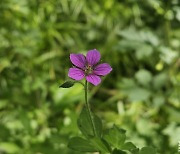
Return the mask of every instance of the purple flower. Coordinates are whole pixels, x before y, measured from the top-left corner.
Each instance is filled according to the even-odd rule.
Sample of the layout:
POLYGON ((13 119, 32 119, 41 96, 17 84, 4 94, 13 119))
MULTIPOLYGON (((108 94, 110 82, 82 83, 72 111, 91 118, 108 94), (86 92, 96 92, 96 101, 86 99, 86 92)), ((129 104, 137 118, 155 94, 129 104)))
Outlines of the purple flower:
POLYGON ((93 50, 89 50, 86 56, 86 57, 82 54, 70 54, 70 58, 71 62, 76 66, 74 67, 69 69, 68 76, 73 79, 77 80, 81 80, 84 78, 86 78, 86 80, 96 86, 101 82, 101 78, 99 77, 109 74, 112 70, 111 66, 110 65, 106 63, 98 64, 98 63, 100 60, 101 56, 99 52, 95 49, 93 50))

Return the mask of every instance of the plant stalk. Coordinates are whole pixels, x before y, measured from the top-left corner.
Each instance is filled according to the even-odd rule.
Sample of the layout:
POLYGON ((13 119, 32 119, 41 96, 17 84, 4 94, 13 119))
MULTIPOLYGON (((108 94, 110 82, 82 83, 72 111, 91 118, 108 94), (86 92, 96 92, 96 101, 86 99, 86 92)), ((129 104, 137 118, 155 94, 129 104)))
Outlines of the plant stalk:
POLYGON ((88 89, 88 84, 86 80, 85 82, 85 87, 84 85, 85 89, 85 98, 86 106, 90 120, 92 125, 93 131, 94 136, 97 136, 96 131, 95 124, 94 123, 94 119, 90 108, 90 104, 89 104, 87 95, 88 89))

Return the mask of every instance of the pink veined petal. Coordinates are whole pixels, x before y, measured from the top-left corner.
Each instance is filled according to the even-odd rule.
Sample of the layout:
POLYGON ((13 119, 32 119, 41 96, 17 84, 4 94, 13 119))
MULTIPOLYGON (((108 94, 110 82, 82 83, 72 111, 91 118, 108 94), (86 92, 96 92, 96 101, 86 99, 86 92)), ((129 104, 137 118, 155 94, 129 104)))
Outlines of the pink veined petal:
POLYGON ((86 57, 88 64, 92 66, 98 63, 101 57, 100 52, 99 54, 99 50, 98 52, 95 48, 94 50, 89 50, 86 56, 86 57))
POLYGON ((83 70, 76 68, 70 68, 68 74, 69 77, 76 80, 80 80, 84 78, 85 76, 85 74, 83 70))
POLYGON ((86 76, 86 80, 96 86, 101 82, 101 78, 99 76, 92 74, 86 76))
POLYGON ((97 65, 94 69, 93 73, 97 75, 101 75, 104 76, 108 74, 112 71, 112 69, 110 65, 106 63, 102 63, 102 64, 97 65))
POLYGON ((73 64, 78 67, 84 69, 86 64, 86 60, 84 55, 82 54, 70 54, 70 59, 73 64))

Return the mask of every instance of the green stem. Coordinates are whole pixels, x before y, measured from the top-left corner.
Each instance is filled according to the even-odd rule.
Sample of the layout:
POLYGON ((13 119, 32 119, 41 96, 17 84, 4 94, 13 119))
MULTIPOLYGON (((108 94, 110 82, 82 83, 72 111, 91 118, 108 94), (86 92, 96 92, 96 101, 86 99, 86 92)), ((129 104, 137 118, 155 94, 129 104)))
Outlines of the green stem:
POLYGON ((86 80, 85 82, 85 98, 86 106, 89 116, 90 120, 92 125, 93 131, 94 136, 97 136, 96 131, 95 124, 94 123, 93 116, 91 112, 90 105, 88 101, 87 95, 88 89, 88 84, 86 80))

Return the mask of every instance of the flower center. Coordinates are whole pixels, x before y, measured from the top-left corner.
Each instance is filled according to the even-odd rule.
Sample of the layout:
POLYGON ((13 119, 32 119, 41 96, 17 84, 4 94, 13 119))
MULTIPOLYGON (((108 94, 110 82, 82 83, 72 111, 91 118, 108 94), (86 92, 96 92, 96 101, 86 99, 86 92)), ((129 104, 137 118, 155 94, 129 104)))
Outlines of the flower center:
POLYGON ((89 65, 87 65, 85 71, 86 75, 94 73, 93 72, 93 68, 89 65))

